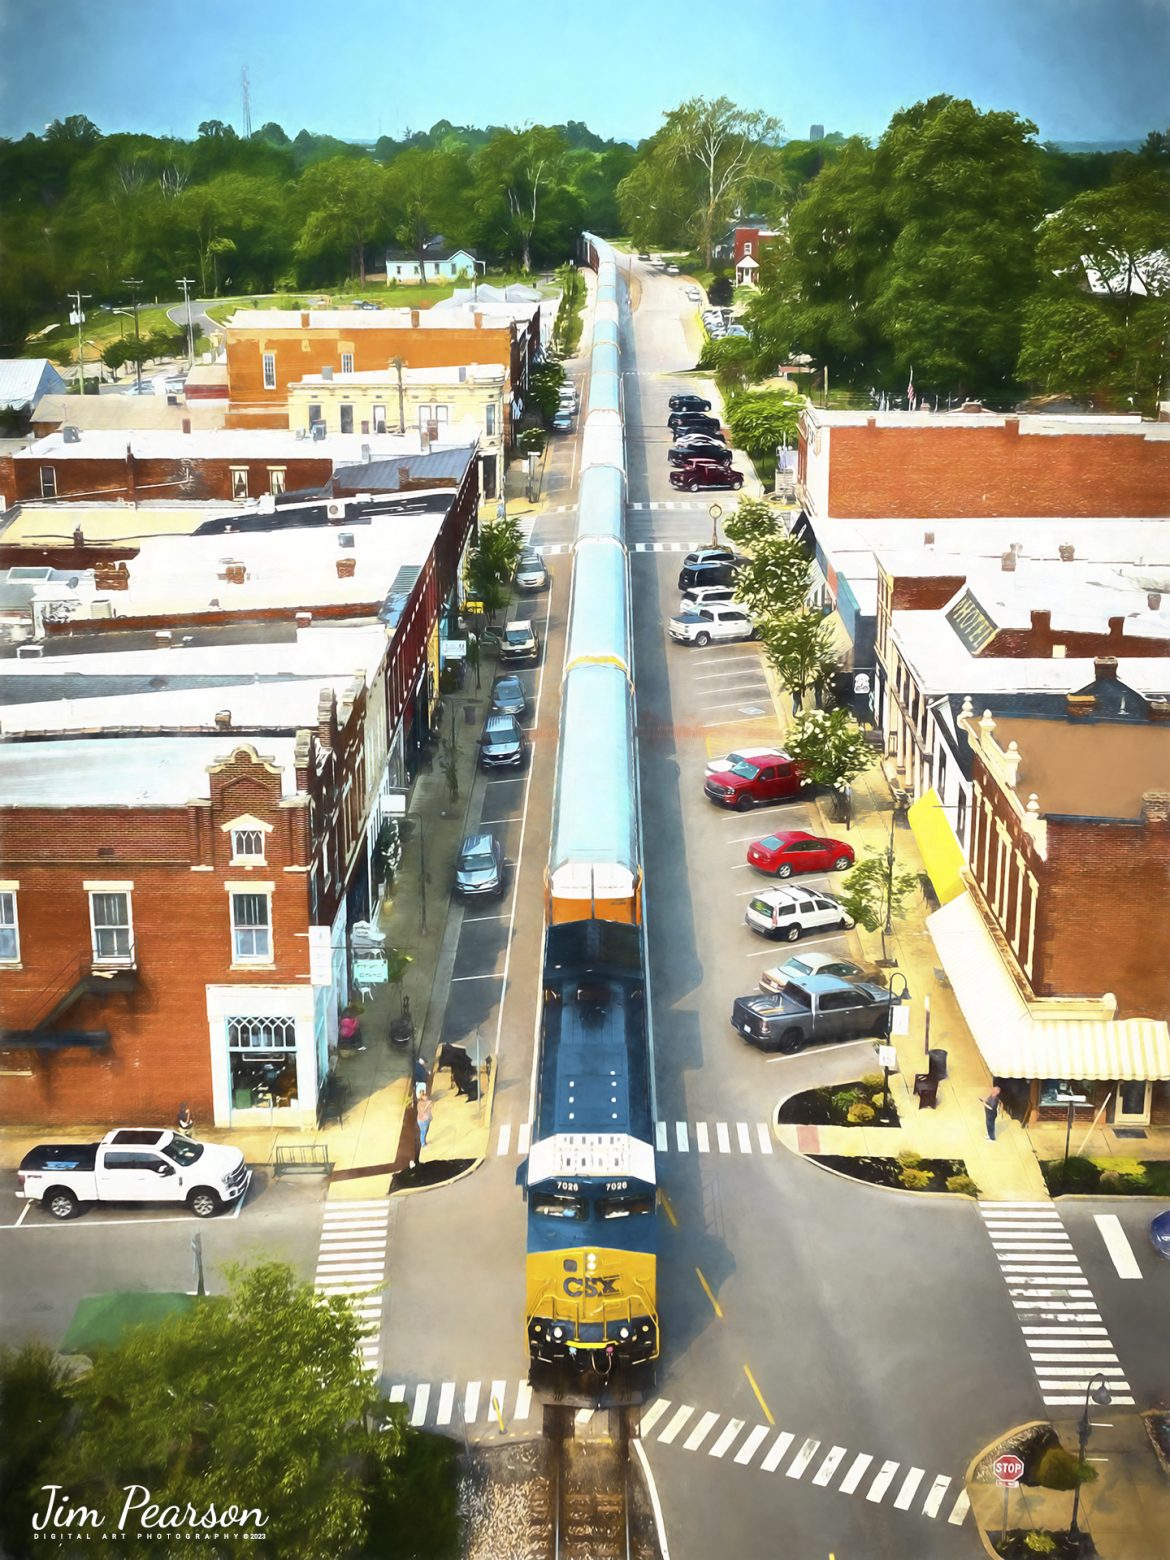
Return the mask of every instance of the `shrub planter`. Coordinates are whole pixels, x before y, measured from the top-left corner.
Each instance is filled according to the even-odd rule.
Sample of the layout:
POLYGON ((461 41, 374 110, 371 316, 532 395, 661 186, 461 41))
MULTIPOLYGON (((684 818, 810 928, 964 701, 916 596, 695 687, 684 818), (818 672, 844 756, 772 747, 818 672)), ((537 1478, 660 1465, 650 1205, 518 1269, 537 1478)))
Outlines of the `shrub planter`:
POLYGON ((1170 1161, 1162 1160, 1145 1161, 1125 1156, 1094 1158, 1070 1156, 1068 1160, 1042 1161, 1041 1167, 1047 1187, 1053 1195, 1068 1194, 1170 1197, 1170 1161))
POLYGON ((804 1091, 790 1097, 780 1106, 777 1119, 780 1124, 891 1127, 900 1126, 897 1110, 892 1100, 885 1097, 883 1079, 868 1078, 855 1082, 804 1091), (867 1120, 856 1106, 864 1107, 873 1113, 867 1120))
POLYGON ((978 1195, 978 1189, 968 1175, 964 1161, 948 1159, 921 1159, 912 1165, 901 1162, 897 1158, 833 1155, 808 1155, 810 1159, 848 1177, 895 1189, 959 1195, 978 1195), (967 1185, 948 1187, 947 1181, 961 1178, 967 1185))

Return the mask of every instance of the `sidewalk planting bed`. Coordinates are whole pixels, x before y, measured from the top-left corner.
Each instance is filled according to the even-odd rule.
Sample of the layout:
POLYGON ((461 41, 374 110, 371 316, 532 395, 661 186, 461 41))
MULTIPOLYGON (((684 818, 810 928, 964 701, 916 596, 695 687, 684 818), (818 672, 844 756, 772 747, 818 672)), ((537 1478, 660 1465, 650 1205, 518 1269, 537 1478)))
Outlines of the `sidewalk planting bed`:
POLYGON ((1143 1161, 1135 1158, 1114 1156, 1091 1158, 1072 1156, 1067 1161, 1059 1160, 1041 1161, 1041 1167, 1048 1190, 1055 1196, 1063 1193, 1170 1197, 1170 1160, 1143 1161))
POLYGON ((848 1176, 877 1185, 903 1190, 972 1195, 978 1195, 978 1189, 974 1181, 967 1175, 965 1162, 961 1160, 923 1158, 908 1149, 896 1158, 871 1156, 809 1155, 814 1161, 848 1176))
POLYGON ((778 1123, 823 1126, 848 1126, 897 1127, 900 1123, 896 1107, 892 1100, 887 1100, 882 1075, 869 1075, 859 1081, 808 1090, 792 1096, 781 1105, 778 1116, 778 1123))

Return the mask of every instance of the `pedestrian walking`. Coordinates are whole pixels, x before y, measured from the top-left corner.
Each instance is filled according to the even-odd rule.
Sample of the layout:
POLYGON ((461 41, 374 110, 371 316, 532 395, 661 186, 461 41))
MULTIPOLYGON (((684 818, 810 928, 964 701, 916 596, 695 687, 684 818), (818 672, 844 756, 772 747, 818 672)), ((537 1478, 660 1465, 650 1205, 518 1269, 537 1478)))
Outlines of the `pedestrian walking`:
POLYGON ((433 1103, 424 1085, 420 1085, 416 1095, 416 1118, 419 1134, 419 1157, 425 1144, 433 1115, 433 1103))
POLYGON ((184 1102, 180 1106, 177 1120, 178 1130, 187 1135, 193 1133, 195 1122, 193 1115, 188 1104, 184 1102))
POLYGON ((984 1105, 987 1136, 989 1141, 995 1141, 996 1135, 996 1120, 1001 1108, 1001 1090, 1000 1086, 994 1086, 984 1101, 984 1105))

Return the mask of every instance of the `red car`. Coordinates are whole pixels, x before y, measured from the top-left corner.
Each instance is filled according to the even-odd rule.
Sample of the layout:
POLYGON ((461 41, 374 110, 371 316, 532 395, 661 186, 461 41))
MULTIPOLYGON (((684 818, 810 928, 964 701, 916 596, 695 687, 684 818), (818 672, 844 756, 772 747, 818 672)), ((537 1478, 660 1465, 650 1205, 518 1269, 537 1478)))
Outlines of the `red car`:
POLYGON ((780 831, 750 843, 746 855, 747 863, 761 871, 784 879, 796 873, 848 869, 854 864, 855 854, 851 846, 843 842, 816 836, 800 831, 780 831))
POLYGON ((795 799, 800 795, 804 784, 802 772, 796 762, 781 754, 777 759, 760 762, 737 762, 728 769, 705 777, 704 790, 708 798, 719 805, 741 811, 760 804, 795 799))
POLYGON ((739 490, 744 482, 742 473, 716 460, 701 457, 686 462, 680 469, 672 470, 669 474, 669 481, 674 488, 690 491, 701 489, 724 489, 739 490))

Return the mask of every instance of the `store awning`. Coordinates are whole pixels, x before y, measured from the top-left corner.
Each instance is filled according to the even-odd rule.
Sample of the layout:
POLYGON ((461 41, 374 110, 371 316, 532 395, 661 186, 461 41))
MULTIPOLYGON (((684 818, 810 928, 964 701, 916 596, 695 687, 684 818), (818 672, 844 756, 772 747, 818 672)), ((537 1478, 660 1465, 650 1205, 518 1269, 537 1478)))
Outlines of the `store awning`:
POLYGON ((1165 1022, 1148 1019, 1119 1020, 1069 1017, 1043 1017, 1023 999, 970 893, 964 893, 927 918, 927 925, 970 1030, 992 1074, 1007 1079, 1170 1080, 1170 1033, 1165 1022))
POLYGON ((965 856, 936 790, 931 787, 909 807, 908 820, 932 885, 941 904, 946 904, 966 892, 962 879, 965 856))

